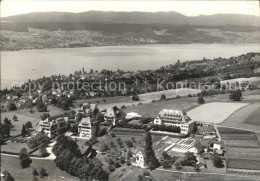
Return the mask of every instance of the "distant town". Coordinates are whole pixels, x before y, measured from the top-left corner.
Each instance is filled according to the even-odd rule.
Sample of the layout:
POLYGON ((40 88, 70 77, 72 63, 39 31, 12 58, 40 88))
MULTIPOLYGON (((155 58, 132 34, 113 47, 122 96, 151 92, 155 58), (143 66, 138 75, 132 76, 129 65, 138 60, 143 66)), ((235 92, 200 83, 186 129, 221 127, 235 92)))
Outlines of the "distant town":
POLYGON ((69 75, 54 75, 33 80, 29 80, 22 84, 17 83, 10 89, 1 89, 1 129, 0 133, 1 151, 1 177, 19 180, 42 179, 57 180, 61 179, 72 180, 181 180, 226 180, 255 180, 259 178, 260 169, 260 122, 259 118, 260 82, 260 53, 247 53, 236 57, 207 59, 183 62, 179 61, 175 64, 163 66, 155 70, 133 71, 118 70, 114 71, 103 69, 102 71, 92 70, 86 71, 84 67, 69 75), (115 87, 120 83, 124 83, 123 88, 115 87), (113 82, 113 86, 107 88, 106 85, 113 82))

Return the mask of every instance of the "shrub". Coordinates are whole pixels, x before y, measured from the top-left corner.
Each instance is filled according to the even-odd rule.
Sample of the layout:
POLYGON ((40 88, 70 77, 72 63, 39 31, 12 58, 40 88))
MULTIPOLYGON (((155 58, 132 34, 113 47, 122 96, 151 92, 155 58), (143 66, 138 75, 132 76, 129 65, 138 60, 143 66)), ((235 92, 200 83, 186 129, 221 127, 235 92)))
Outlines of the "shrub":
POLYGON ((196 101, 200 104, 204 104, 205 102, 203 96, 199 96, 198 100, 196 101))
POLYGON ((15 104, 14 103, 10 103, 8 107, 9 107, 9 111, 13 111, 18 109, 17 108, 15 104))
POLYGON ((218 154, 214 153, 216 154, 212 155, 212 160, 213 164, 216 168, 220 168, 224 167, 223 162, 221 159, 221 158, 218 154))
POLYGON ((165 94, 161 94, 160 100, 166 100, 166 98, 165 94))

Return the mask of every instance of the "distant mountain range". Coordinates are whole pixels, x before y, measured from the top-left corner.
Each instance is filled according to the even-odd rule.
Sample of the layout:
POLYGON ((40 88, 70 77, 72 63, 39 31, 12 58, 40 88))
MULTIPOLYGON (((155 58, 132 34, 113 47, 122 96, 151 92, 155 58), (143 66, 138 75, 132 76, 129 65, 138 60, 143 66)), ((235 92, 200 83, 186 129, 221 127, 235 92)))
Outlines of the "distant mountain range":
POLYGON ((113 23, 144 24, 157 24, 180 25, 203 25, 222 26, 227 25, 250 26, 255 26, 260 27, 260 18, 256 16, 249 15, 233 14, 225 14, 203 15, 191 17, 175 12, 114 12, 92 11, 85 12, 78 13, 60 12, 38 12, 18 15, 0 18, 4 22, 20 23, 49 22, 74 22, 78 23, 83 22, 109 23, 113 23))

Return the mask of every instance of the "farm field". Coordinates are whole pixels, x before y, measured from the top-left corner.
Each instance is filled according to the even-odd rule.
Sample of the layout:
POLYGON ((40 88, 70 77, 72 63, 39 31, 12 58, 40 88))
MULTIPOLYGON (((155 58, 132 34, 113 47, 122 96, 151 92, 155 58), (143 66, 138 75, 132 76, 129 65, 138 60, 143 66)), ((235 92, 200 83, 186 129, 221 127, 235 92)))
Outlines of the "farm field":
POLYGON ((239 129, 228 128, 224 127, 217 127, 218 130, 220 135, 221 139, 225 145, 239 147, 260 147, 259 143, 256 136, 254 132, 250 131, 243 130, 239 129))
POLYGON ((209 123, 215 124, 219 124, 229 117, 232 113, 241 108, 249 104, 245 103, 231 103, 215 102, 211 102, 213 103, 208 103, 200 106, 189 111, 187 113, 190 118, 195 121, 209 123))
POLYGON ((256 108, 246 119, 243 123, 248 124, 260 126, 260 104, 257 110, 256 108))
POLYGON ((38 177, 37 178, 38 181, 42 181, 46 180, 51 181, 58 181, 62 180, 63 181, 67 181, 76 180, 76 178, 71 176, 65 172, 61 171, 56 165, 53 160, 42 160, 33 159, 31 164, 29 168, 22 169, 20 165, 20 163, 19 158, 10 156, 1 155, 1 172, 5 170, 9 171, 16 181, 26 181, 33 180, 33 178, 32 174, 33 168, 35 168, 39 171, 42 167, 44 167, 49 175, 48 177, 43 179, 38 177))
POLYGON ((258 112, 260 105, 260 101, 253 103, 240 109, 234 113, 228 118, 223 122, 222 121, 221 126, 225 126, 237 128, 246 129, 260 132, 260 130, 259 117, 257 117, 259 114, 259 110, 258 112))
POLYGON ((236 158, 234 159, 228 159, 228 168, 242 169, 255 170, 259 170, 260 166, 260 160, 256 160, 244 159, 240 159, 236 158))
POLYGON ((185 88, 181 89, 172 89, 155 92, 153 92, 141 94, 140 93, 139 98, 142 100, 148 100, 150 101, 155 100, 159 100, 162 94, 163 94, 167 97, 165 98, 173 98, 177 96, 177 95, 182 96, 188 96, 186 95, 190 94, 192 95, 197 94, 201 92, 199 89, 194 89, 185 88))
POLYGON ((143 116, 144 117, 156 117, 161 110, 164 109, 171 109, 184 110, 186 111, 191 109, 199 105, 196 101, 197 101, 197 98, 195 97, 185 97, 185 98, 169 100, 165 101, 158 101, 140 105, 129 107, 123 110, 127 113, 131 112, 135 112, 143 116))
POLYGON ((154 171, 150 171, 151 175, 155 180, 162 181, 182 180, 189 181, 231 181, 235 181, 233 180, 240 181, 255 181, 257 177, 253 176, 242 176, 240 175, 236 176, 232 175, 234 176, 212 174, 212 175, 200 173, 189 174, 185 173, 179 173, 163 170, 152 170, 154 171))

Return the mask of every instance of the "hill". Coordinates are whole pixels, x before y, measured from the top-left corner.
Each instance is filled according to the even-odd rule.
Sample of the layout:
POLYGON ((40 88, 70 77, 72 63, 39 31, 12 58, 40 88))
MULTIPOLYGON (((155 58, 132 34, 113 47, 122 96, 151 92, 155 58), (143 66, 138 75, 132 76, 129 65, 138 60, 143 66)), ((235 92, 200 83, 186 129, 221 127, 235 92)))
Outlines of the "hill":
POLYGON ((78 13, 60 12, 38 12, 26 14, 11 16, 2 18, 2 21, 15 23, 30 22, 92 22, 115 23, 142 24, 155 24, 159 23, 161 24, 178 25, 182 24, 199 25, 213 25, 217 26, 228 25, 253 26, 259 26, 260 18, 256 16, 249 15, 233 14, 223 14, 207 15, 203 15, 192 17, 186 16, 182 14, 173 11, 169 12, 116 12, 90 11, 78 13))

